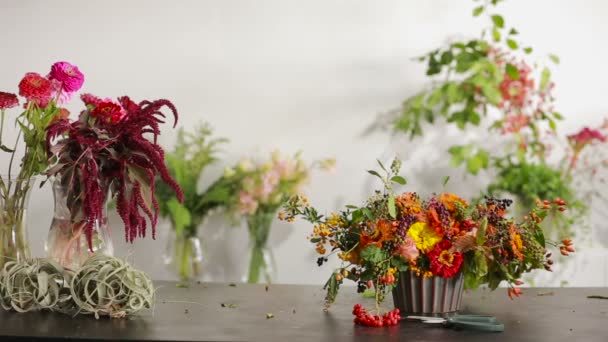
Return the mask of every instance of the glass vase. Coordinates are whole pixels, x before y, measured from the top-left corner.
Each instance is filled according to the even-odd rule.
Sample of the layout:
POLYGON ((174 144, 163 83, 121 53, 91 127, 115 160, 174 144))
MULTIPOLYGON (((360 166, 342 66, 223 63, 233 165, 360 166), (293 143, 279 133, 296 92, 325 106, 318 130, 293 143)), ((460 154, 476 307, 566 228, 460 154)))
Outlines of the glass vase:
POLYGON ((20 179, 3 176, 0 179, 0 269, 7 261, 19 261, 30 258, 30 253, 26 222, 27 214, 27 209, 30 191, 35 183, 35 176, 28 179, 20 179))
POLYGON ((75 215, 71 211, 67 204, 67 196, 68 192, 66 186, 62 185, 60 180, 53 181, 54 207, 54 213, 48 236, 45 245, 46 257, 55 261, 66 268, 75 269, 82 265, 90 256, 96 253, 113 256, 113 245, 108 224, 107 215, 107 197, 102 204, 102 218, 94 222, 91 241, 89 241, 86 235, 85 231, 88 221, 85 219, 74 219, 74 217, 83 217, 83 215, 75 215))
POLYGON ((271 226, 274 218, 274 212, 263 212, 247 216, 247 224, 249 233, 251 248, 251 256, 248 274, 245 280, 249 283, 258 283, 263 275, 265 282, 270 283, 276 276, 276 269, 274 257, 272 250, 267 244, 270 233, 271 226))
POLYGON ((196 235, 186 232, 182 232, 178 233, 175 229, 172 229, 168 241, 164 257, 165 263, 173 273, 177 275, 181 281, 189 281, 198 279, 202 274, 202 264, 204 259, 201 241, 196 235))

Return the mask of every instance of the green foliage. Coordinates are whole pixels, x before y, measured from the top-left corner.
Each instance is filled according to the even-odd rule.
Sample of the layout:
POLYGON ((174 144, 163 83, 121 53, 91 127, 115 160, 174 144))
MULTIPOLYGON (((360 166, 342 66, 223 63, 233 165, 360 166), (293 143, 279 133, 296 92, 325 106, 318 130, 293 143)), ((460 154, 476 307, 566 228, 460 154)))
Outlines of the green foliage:
POLYGON ((180 129, 178 133, 177 143, 173 151, 165 155, 168 168, 171 174, 184 191, 184 200, 181 205, 170 187, 160 181, 156 181, 156 192, 160 207, 161 216, 170 218, 177 233, 192 236, 196 235, 198 226, 210 210, 223 204, 227 190, 220 188, 213 188, 203 193, 198 192, 198 182, 206 167, 217 161, 218 146, 228 141, 222 138, 212 138, 212 129, 206 124, 201 124, 195 128, 193 134, 180 129))

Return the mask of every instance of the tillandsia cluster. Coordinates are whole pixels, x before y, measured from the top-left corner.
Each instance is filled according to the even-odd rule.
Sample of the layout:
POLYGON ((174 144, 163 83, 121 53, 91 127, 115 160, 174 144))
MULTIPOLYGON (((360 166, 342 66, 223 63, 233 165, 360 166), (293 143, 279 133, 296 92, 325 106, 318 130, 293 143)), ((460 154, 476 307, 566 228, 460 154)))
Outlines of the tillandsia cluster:
MULTIPOLYGON (((464 130, 472 126, 488 125, 490 134, 503 136, 507 147, 503 152, 485 150, 483 142, 450 146, 451 165, 455 167, 464 165, 467 172, 475 175, 485 168, 492 173, 493 181, 485 192, 492 196, 513 195, 518 201, 520 211, 529 211, 533 206, 536 198, 561 198, 568 202, 571 210, 568 215, 552 214, 555 230, 549 234, 557 238, 572 235, 572 224, 580 225, 588 209, 587 195, 578 193, 576 183, 583 175, 586 181, 591 181, 589 174, 583 171, 574 176, 570 169, 573 164, 566 162, 552 165, 550 153, 556 149, 551 145, 567 139, 559 134, 556 122, 564 117, 555 109, 553 91, 555 84, 551 78, 551 68, 530 61, 532 47, 523 47, 517 29, 508 26, 504 17, 496 12, 496 6, 504 0, 491 0, 475 7, 473 11, 474 18, 486 14, 490 26, 482 31, 481 38, 454 42, 420 57, 419 61, 427 63, 426 75, 433 79, 431 87, 405 100, 402 109, 391 119, 396 131, 404 132, 412 138, 422 135, 424 123, 434 124, 442 119, 464 130)), ((580 145, 567 144, 563 151, 556 151, 566 156, 565 160, 574 158, 580 145)), ((555 64, 559 64, 559 57, 549 54, 548 59, 555 64)))
POLYGON ((272 222, 278 209, 284 204, 287 198, 299 192, 301 188, 309 178, 310 172, 315 166, 324 169, 331 169, 336 162, 332 159, 327 159, 313 163, 309 165, 302 160, 299 153, 292 157, 285 157, 278 151, 274 151, 268 161, 255 162, 249 159, 243 159, 235 167, 226 169, 223 176, 208 189, 209 200, 222 201, 228 213, 234 219, 246 218, 252 245, 252 254, 247 281, 253 283, 257 283, 263 270, 266 280, 270 281, 270 275, 267 268, 272 259, 267 252, 267 243, 272 222))
POLYGON ((217 161, 218 146, 228 141, 223 138, 212 138, 212 131, 208 124, 201 124, 192 133, 179 129, 177 143, 173 151, 165 155, 169 172, 183 189, 184 202, 180 202, 172 188, 158 178, 156 185, 156 192, 160 207, 160 215, 170 219, 175 236, 171 244, 172 248, 166 256, 170 263, 177 267, 177 272, 182 280, 189 280, 199 275, 202 256, 196 250, 200 245, 198 238, 198 228, 210 211, 223 205, 222 201, 217 198, 215 193, 208 191, 200 192, 198 186, 199 180, 207 167, 217 161))
POLYGON ((394 184, 405 184, 405 179, 399 175, 401 162, 395 159, 389 168, 378 162, 385 175, 373 170, 369 172, 382 180, 384 189, 373 194, 363 206, 348 205, 345 210, 325 216, 319 214, 302 195, 294 196, 286 203, 280 216, 289 221, 300 216, 314 225, 310 239, 320 256, 317 262, 321 266, 331 255, 336 254, 342 261, 341 267, 334 271, 325 285, 327 290, 326 309, 335 301, 340 286, 346 278, 358 283, 358 292, 362 292, 369 288, 375 290, 376 314, 382 316, 380 305, 387 292, 395 286, 398 272, 410 271, 419 277, 433 277, 452 278, 462 271, 466 288, 475 288, 485 283, 492 289, 496 289, 503 280, 509 284, 509 296, 520 295, 521 275, 535 269, 551 270, 552 260, 546 246, 559 247, 564 255, 574 251, 571 241, 555 242, 545 239, 543 231, 539 225, 551 210, 564 211, 567 203, 560 199, 541 202, 520 222, 506 216, 506 211, 512 200, 488 198, 474 205, 451 193, 434 195, 424 199, 414 192, 407 192, 397 195, 393 189, 394 184))
POLYGON ((80 314, 91 314, 98 318, 102 316, 108 316, 112 318, 123 318, 134 314, 145 308, 151 308, 154 302, 155 294, 152 282, 148 276, 122 260, 108 256, 97 254, 90 258, 78 269, 74 271, 63 267, 51 260, 43 259, 34 259, 7 262, 0 271, 0 305, 6 310, 14 310, 18 312, 26 312, 46 310, 68 314, 74 316, 80 314))
POLYGON ((6 110, 19 106, 20 100, 18 96, 12 93, 0 92, 0 149, 11 154, 8 170, 8 174, 0 176, 0 199, 2 200, 0 212, 0 266, 10 260, 15 260, 29 257, 29 249, 26 235, 25 216, 27 200, 33 181, 33 177, 44 173, 48 167, 48 163, 45 146, 47 127, 61 118, 65 118, 69 113, 66 108, 61 107, 69 101, 73 94, 80 89, 84 81, 84 76, 75 65, 65 62, 57 62, 52 65, 49 73, 45 76, 32 72, 27 73, 19 83, 19 94, 23 99, 23 105, 24 111, 15 118, 15 125, 19 127, 17 139, 13 147, 8 147, 2 139, 6 110), (20 137, 25 147, 23 157, 15 160, 20 137), (13 163, 18 161, 20 169, 17 175, 13 174, 13 163))
POLYGON ((161 110, 166 106, 177 121, 177 110, 169 100, 144 101, 136 103, 126 96, 121 97, 116 101, 107 98, 103 99, 90 94, 83 94, 81 98, 86 107, 80 114, 77 120, 71 121, 67 118, 61 118, 47 128, 46 145, 52 164, 46 175, 56 177, 67 190, 67 204, 71 211, 71 220, 75 234, 85 234, 91 249, 94 229, 97 222, 103 219, 103 208, 109 192, 116 200, 116 209, 125 226, 125 239, 132 243, 136 237, 145 237, 147 225, 146 216, 150 222, 154 239, 159 209, 159 205, 155 195, 155 182, 158 175, 176 194, 179 201, 184 200, 181 188, 171 176, 165 164, 164 151, 157 143, 157 138, 160 133, 160 125, 165 117, 161 110), (150 135, 152 139, 148 139, 145 135, 150 135))

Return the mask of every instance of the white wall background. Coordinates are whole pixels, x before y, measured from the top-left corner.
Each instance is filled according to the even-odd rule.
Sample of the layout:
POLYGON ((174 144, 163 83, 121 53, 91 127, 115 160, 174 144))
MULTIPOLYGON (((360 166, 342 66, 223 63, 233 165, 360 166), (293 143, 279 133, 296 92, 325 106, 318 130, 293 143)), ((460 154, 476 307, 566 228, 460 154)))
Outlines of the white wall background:
MULTIPOLYGON (((243 155, 262 154, 276 148, 291 152, 302 149, 307 160, 336 156, 339 165, 335 174, 316 173, 307 191, 315 205, 331 210, 347 203, 360 203, 374 186, 364 170, 375 167, 375 157, 388 160, 397 153, 405 162, 405 173, 413 190, 424 192, 438 191, 444 174, 453 177, 446 190, 473 195, 488 179, 463 179, 461 173, 449 167, 445 149, 460 139, 458 131, 435 128, 422 139, 413 142, 385 133, 362 137, 362 133, 378 114, 394 108, 425 84, 424 67, 411 59, 445 42, 447 38, 477 36, 485 22, 471 19, 472 0, 420 0, 346 1, 330 0, 200 1, 121 0, 89 1, 65 0, 1 0, 0 5, 0 39, 2 50, 0 69, 0 90, 16 92, 19 80, 28 70, 46 74, 53 61, 66 60, 78 65, 87 77, 83 90, 108 98, 127 94, 136 99, 170 98, 180 110, 180 126, 189 127, 203 119, 211 123, 219 136, 228 137, 232 142, 225 146, 223 163, 206 175, 208 181, 243 155)), ((563 1, 549 0, 509 0, 500 9, 508 24, 518 27, 522 39, 535 47, 536 54, 557 53, 563 62, 554 72, 559 110, 567 116, 561 127, 570 132, 586 124, 599 124, 608 112, 605 94, 608 24, 608 2, 600 0, 563 1)), ((279 274, 276 282, 322 284, 331 270, 316 267, 314 251, 305 239, 310 227, 301 222, 291 225, 276 222, 272 236, 279 274)), ((216 281, 239 281, 248 263, 246 227, 228 228, 217 215, 200 230, 207 245, 207 255, 212 261, 204 279, 216 281)), ((561 276, 542 278, 538 285, 555 285, 566 279, 570 285, 608 286, 608 253, 596 244, 575 255, 561 276)), ((168 226, 161 223, 158 240, 138 240, 133 247, 123 244, 120 220, 112 218, 117 255, 127 256, 158 280, 172 277, 161 262, 168 226)), ((30 236, 34 253, 41 256, 53 209, 50 188, 34 191, 30 205, 30 236)), ((596 215, 594 237, 606 241, 608 229, 601 218, 596 215)), ((167 125, 162 141, 169 148, 176 134, 167 125)), ((5 154, 0 161, 4 171, 9 162, 5 154)), ((595 207, 595 214, 607 211, 605 207, 595 207)), ((69 108, 80 111, 76 100, 69 108)))

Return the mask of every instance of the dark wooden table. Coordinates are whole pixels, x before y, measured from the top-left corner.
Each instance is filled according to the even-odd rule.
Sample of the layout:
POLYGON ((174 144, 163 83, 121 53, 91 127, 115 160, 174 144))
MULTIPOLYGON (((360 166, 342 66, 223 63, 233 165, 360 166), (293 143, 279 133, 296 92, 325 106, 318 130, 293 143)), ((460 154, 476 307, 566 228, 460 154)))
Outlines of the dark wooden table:
MULTIPOLYGON (((71 317, 52 313, 34 313, 22 314, 0 311, 0 341, 16 340, 31 341, 40 340, 49 341, 62 339, 96 341, 268 341, 337 341, 350 340, 427 341, 604 341, 608 341, 608 300, 587 298, 588 295, 608 295, 608 288, 527 289, 521 298, 511 301, 503 288, 493 292, 482 290, 464 294, 463 312, 495 315, 505 326, 505 333, 485 333, 470 331, 459 331, 415 322, 403 321, 399 326, 386 328, 368 328, 353 325, 351 311, 355 303, 371 303, 355 293, 354 288, 344 288, 336 303, 328 314, 322 311, 324 292, 317 286, 270 285, 267 292, 264 285, 194 284, 187 288, 178 288, 175 283, 158 282, 157 303, 155 308, 130 319, 95 319, 90 316, 71 317), (271 313, 275 316, 267 320, 267 313, 271 313)), ((389 297, 387 306, 393 304, 389 297)))

